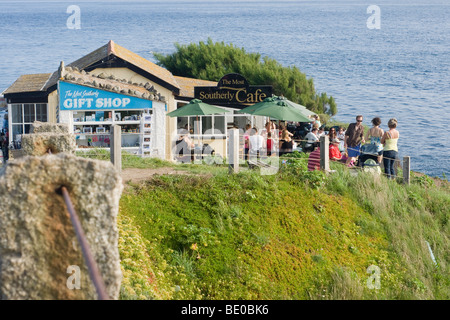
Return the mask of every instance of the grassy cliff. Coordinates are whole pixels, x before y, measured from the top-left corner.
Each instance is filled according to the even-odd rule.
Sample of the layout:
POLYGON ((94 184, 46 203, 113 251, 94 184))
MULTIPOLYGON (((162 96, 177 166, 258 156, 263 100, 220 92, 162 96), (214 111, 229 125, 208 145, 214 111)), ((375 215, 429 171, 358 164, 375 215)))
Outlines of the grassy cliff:
POLYGON ((180 167, 189 174, 156 176, 145 182, 128 184, 121 198, 118 222, 120 235, 119 246, 124 276, 121 291, 121 299, 449 299, 449 208, 450 200, 448 183, 437 186, 429 176, 413 177, 411 185, 407 186, 365 172, 354 176, 341 166, 336 166, 333 174, 306 171, 306 158, 300 157, 283 165, 276 175, 262 175, 257 171, 246 171, 229 176, 226 167, 198 166, 185 165, 180 167), (437 265, 431 258, 427 243, 431 246, 437 265), (379 289, 372 289, 375 282, 379 273, 379 289))

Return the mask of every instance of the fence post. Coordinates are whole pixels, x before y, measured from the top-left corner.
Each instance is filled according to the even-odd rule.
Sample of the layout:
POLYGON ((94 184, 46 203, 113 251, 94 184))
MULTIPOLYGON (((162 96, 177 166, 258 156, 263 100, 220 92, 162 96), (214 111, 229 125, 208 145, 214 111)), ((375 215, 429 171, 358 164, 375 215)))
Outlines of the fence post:
POLYGON ((406 184, 410 185, 410 157, 408 156, 404 156, 403 159, 403 183, 406 184))
POLYGON ((326 135, 320 137, 320 169, 324 171, 328 171, 330 170, 329 163, 329 137, 326 135))
POLYGON ((120 174, 122 165, 121 144, 121 126, 117 125, 113 125, 112 127, 111 125, 110 140, 110 157, 111 161, 114 165, 114 166, 118 171, 120 174))
POLYGON ((234 128, 235 129, 232 129, 228 130, 229 134, 228 141, 228 157, 229 169, 229 173, 238 173, 239 171, 239 142, 240 144, 239 137, 239 130, 234 128))

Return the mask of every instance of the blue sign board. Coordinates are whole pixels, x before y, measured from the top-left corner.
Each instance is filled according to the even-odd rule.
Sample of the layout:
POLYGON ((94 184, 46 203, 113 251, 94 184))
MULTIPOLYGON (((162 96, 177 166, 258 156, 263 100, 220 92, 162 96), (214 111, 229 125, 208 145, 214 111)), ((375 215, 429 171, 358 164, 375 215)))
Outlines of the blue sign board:
POLYGON ((152 108, 152 101, 130 96, 98 89, 65 82, 59 80, 59 106, 61 111, 74 110, 72 111, 89 110, 93 111, 110 110, 141 109, 147 109, 152 108))

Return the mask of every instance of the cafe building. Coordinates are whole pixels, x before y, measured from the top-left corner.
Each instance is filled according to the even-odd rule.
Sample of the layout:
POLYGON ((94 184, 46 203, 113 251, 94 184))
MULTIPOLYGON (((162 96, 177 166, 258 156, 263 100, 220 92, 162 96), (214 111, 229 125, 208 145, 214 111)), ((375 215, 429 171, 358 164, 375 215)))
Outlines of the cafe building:
POLYGON ((176 144, 180 131, 186 129, 191 132, 191 140, 209 144, 217 154, 227 155, 226 137, 229 129, 235 126, 243 130, 246 124, 263 128, 265 118, 236 113, 242 108, 263 100, 272 94, 272 86, 252 86, 239 74, 224 75, 218 82, 176 76, 167 70, 109 40, 107 44, 66 66, 61 62, 58 70, 52 73, 22 75, 9 87, 3 93, 6 100, 9 118, 8 124, 10 144, 20 149, 21 135, 29 133, 31 125, 34 121, 58 123, 68 123, 70 131, 75 134, 78 150, 87 150, 94 148, 109 148, 110 143, 109 134, 112 125, 122 126, 122 148, 130 153, 170 160, 174 160, 176 156, 176 144), (227 113, 215 115, 171 118, 165 115, 185 105, 195 98, 205 102, 226 109, 227 113))

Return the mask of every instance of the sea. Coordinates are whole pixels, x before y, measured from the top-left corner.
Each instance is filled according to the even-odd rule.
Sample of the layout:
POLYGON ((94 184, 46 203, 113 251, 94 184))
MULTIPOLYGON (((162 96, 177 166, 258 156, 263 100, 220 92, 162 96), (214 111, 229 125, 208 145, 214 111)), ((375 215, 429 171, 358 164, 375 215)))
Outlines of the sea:
POLYGON ((370 126, 372 118, 378 116, 382 119, 382 128, 386 129, 389 118, 398 119, 399 141, 399 157, 411 156, 411 169, 448 180, 450 165, 449 137, 450 99, 450 0, 413 1, 257 1, 72 1, 0 1, 0 93, 10 86, 21 74, 48 73, 57 70, 60 62, 70 63, 98 48, 111 40, 155 63, 154 53, 170 54, 176 51, 175 44, 186 45, 211 39, 215 42, 223 42, 276 60, 284 66, 296 66, 309 78, 313 78, 316 91, 335 98, 339 112, 333 119, 344 122, 354 122, 356 115, 364 115, 364 123, 370 126))

